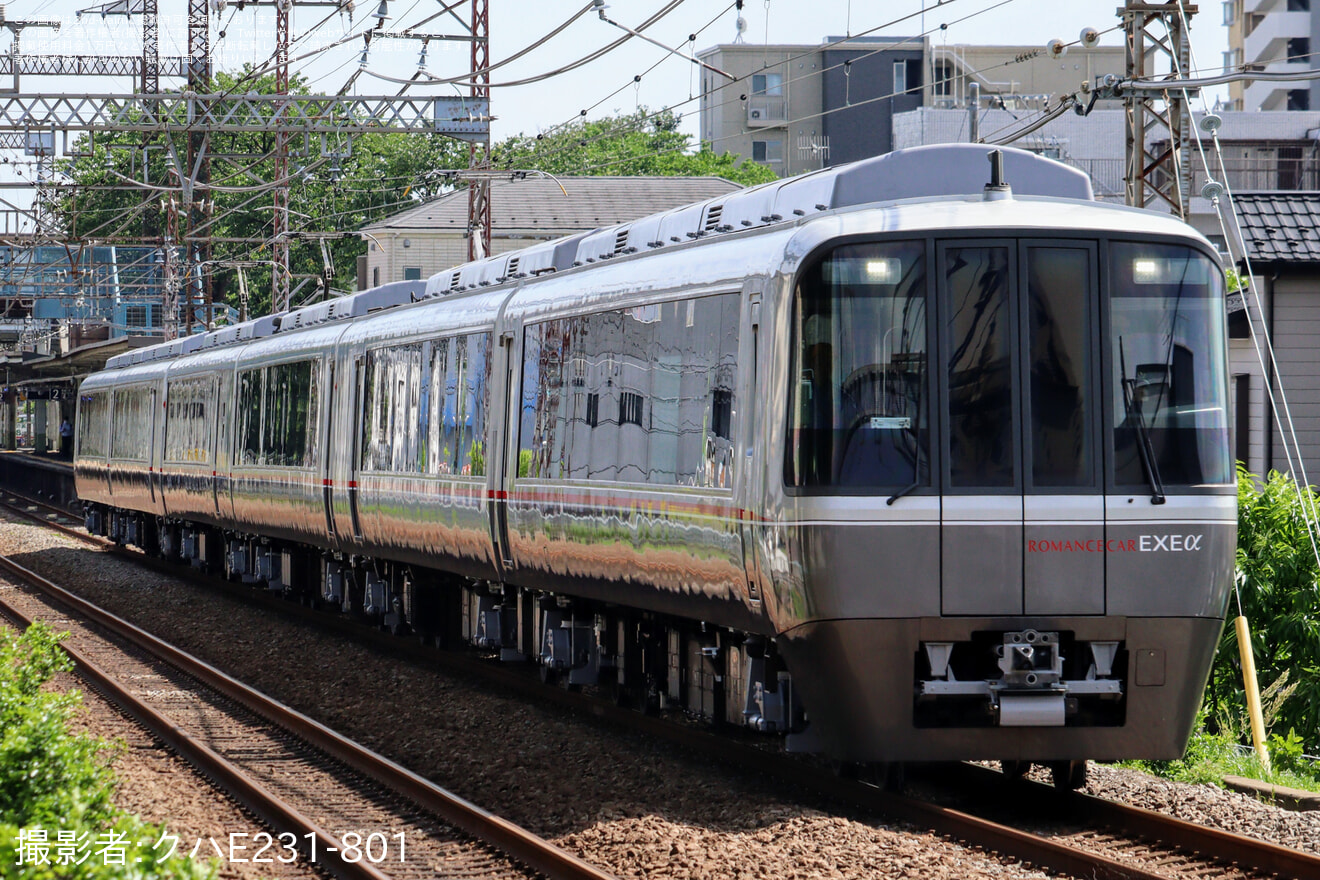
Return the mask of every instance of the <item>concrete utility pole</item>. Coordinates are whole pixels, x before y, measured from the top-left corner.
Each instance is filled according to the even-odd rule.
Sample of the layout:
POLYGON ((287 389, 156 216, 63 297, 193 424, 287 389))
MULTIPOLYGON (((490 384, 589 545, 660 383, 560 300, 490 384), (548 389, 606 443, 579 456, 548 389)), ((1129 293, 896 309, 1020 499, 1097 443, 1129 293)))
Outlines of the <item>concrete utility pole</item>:
MULTIPOLYGON (((1190 111, 1183 90, 1148 87, 1134 89, 1125 87, 1122 92, 1126 114, 1126 204, 1141 208, 1163 201, 1184 221, 1189 210, 1191 125, 1190 111)), ((1163 3, 1129 2, 1119 10, 1126 37, 1126 80, 1175 79, 1189 76, 1190 48, 1186 27, 1199 8, 1186 0, 1173 0, 1163 3)))

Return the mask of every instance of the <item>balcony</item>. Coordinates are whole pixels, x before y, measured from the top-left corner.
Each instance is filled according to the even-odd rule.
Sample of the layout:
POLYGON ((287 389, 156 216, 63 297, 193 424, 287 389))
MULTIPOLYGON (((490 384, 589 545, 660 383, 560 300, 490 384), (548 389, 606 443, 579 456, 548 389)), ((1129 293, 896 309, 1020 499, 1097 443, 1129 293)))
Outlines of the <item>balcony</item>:
POLYGON ((1243 11, 1248 14, 1252 13, 1263 14, 1269 13, 1276 10, 1285 11, 1286 9, 1287 0, 1244 0, 1243 5, 1243 11))
POLYGON ((1122 203, 1126 196, 1126 188, 1124 180, 1125 164, 1124 159, 1088 159, 1066 158, 1063 162, 1086 173, 1091 182, 1093 192, 1097 200, 1122 203))
MULTIPOLYGON (((1320 190, 1320 158, 1309 156, 1294 158, 1264 158, 1260 159, 1238 158, 1225 158, 1224 163, 1228 186, 1233 192, 1254 190, 1281 191, 1320 190)), ((1191 189, 1193 195, 1198 194, 1206 181, 1206 176, 1203 168, 1195 167, 1193 171, 1191 189)))
POLYGON ((747 127, 752 128, 783 125, 787 120, 787 103, 785 98, 780 96, 752 96, 747 102, 747 127))
POLYGON ((1302 37, 1310 37, 1310 12, 1289 12, 1283 11, 1268 13, 1252 32, 1245 37, 1243 47, 1245 61, 1249 63, 1268 63, 1284 60, 1287 40, 1302 37))
MULTIPOLYGON (((1243 110, 1286 110, 1286 92, 1296 89, 1309 89, 1309 83, 1303 79, 1298 81, 1259 81, 1246 83, 1243 94, 1243 110)), ((1270 64, 1264 68, 1269 72, 1289 72, 1304 73, 1312 69, 1306 62, 1270 64)))

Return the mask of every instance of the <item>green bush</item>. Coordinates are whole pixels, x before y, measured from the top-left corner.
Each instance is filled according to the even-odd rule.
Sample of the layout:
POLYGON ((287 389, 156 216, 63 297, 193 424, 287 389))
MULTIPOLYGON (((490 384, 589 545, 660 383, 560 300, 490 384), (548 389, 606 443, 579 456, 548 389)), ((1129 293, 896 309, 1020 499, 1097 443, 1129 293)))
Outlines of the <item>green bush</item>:
POLYGON ((42 686, 56 674, 71 668, 71 663, 58 646, 58 637, 45 625, 37 622, 20 637, 5 629, 0 645, 0 824, 38 824, 64 822, 80 825, 98 825, 113 818, 113 779, 107 746, 99 741, 69 735, 67 725, 80 703, 78 692, 59 694, 42 690, 42 686))
MULTIPOLYGON (((1239 473, 1239 520, 1236 565, 1237 592, 1250 628, 1258 679, 1265 692, 1266 725, 1282 730, 1291 730, 1311 755, 1320 752, 1320 584, 1317 580, 1316 557, 1302 507, 1315 501, 1302 493, 1292 479, 1273 471, 1262 485, 1243 469, 1239 473)), ((1230 621, 1217 652, 1208 695, 1211 729, 1227 728, 1228 732, 1245 728, 1246 708, 1236 632, 1230 621)), ((1238 599, 1230 599, 1229 617, 1236 616, 1238 599)))
POLYGON ((162 827, 150 826, 114 807, 115 778, 110 763, 117 750, 101 740, 69 733, 68 724, 81 704, 79 692, 54 693, 42 686, 72 665, 59 646, 60 637, 39 621, 21 635, 0 628, 0 878, 80 880, 93 877, 108 880, 150 880, 169 877, 185 880, 215 876, 213 864, 188 861, 185 851, 171 853, 162 827))

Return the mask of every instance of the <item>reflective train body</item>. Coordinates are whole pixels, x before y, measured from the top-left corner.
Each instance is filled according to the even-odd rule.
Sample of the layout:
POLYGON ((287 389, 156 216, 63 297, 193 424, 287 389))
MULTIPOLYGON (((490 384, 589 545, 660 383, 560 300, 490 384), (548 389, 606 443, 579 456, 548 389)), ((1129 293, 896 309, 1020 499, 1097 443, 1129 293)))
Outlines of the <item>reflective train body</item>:
POLYGON ((1223 274, 1207 241, 1171 217, 1094 203, 1085 177, 1048 159, 1004 149, 1008 185, 988 185, 987 148, 961 145, 902 151, 459 267, 412 286, 403 283, 119 357, 81 386, 75 471, 93 531, 417 632, 538 663, 547 675, 613 690, 619 698, 788 735, 788 746, 858 763, 979 758, 1028 762, 1180 756, 1204 687, 1231 585, 1237 502, 1228 430, 1223 274))

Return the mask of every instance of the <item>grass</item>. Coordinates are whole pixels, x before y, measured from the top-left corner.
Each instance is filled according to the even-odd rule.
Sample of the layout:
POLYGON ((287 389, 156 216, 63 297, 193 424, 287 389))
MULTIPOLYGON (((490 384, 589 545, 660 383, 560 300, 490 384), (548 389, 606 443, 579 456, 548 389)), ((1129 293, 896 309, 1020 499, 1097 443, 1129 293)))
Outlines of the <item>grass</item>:
POLYGON ((1218 732, 1208 731, 1204 709, 1182 759, 1171 761, 1139 761, 1125 762, 1121 765, 1179 782, 1212 784, 1222 786, 1224 776, 1241 776, 1281 786, 1308 791, 1320 791, 1320 763, 1303 757, 1300 739, 1291 730, 1287 736, 1271 734, 1267 747, 1271 757, 1271 770, 1267 773, 1255 752, 1240 745, 1241 732, 1222 724, 1218 732))
POLYGON ((150 825, 114 806, 113 798, 117 782, 111 764, 119 749, 97 738, 70 733, 69 723, 82 706, 79 691, 54 692, 46 686, 54 676, 71 668, 71 662, 58 645, 61 638, 40 621, 21 634, 0 626, 0 877, 33 880, 161 880, 210 880, 219 866, 209 861, 193 861, 160 845, 165 838, 164 827, 150 825), (67 853, 60 853, 60 839, 67 841, 67 853))

